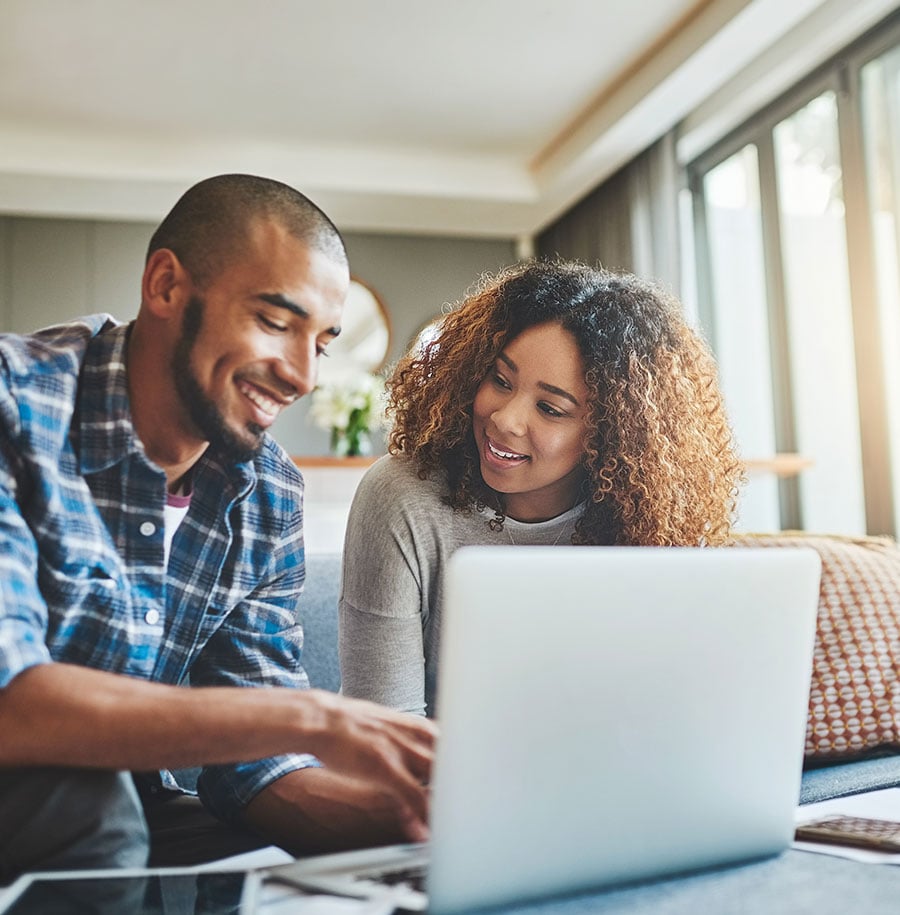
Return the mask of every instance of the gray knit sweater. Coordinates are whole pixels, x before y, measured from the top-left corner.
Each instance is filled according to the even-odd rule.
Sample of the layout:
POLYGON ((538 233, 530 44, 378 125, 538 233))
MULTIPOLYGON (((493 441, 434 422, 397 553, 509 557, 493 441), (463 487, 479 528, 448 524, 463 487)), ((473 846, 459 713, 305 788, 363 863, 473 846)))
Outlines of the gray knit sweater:
POLYGON ((449 556, 462 545, 568 544, 582 505, 546 522, 525 523, 507 519, 501 532, 491 531, 492 510, 455 512, 441 501, 444 479, 419 480, 415 469, 405 457, 385 456, 372 466, 358 486, 349 517, 343 557, 343 574, 340 607, 340 653, 343 693, 414 713, 435 716, 435 690, 443 596, 443 569, 449 556))

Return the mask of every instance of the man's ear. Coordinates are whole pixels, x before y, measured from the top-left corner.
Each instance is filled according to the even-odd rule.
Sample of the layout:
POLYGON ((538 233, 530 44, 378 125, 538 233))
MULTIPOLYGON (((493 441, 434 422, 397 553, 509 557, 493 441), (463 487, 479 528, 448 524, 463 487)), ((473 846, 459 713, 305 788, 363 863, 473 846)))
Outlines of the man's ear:
POLYGON ((165 319, 181 313, 183 305, 190 297, 192 286, 191 277, 174 252, 166 248, 160 248, 151 253, 146 263, 142 279, 142 303, 154 316, 165 319))

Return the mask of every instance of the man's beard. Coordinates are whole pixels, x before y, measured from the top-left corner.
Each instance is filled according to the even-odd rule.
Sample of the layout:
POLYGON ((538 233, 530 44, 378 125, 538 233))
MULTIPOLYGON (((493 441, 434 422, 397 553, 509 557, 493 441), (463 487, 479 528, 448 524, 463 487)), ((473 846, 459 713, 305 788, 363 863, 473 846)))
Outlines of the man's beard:
POLYGON ((259 453, 263 443, 264 429, 256 423, 248 422, 245 428, 247 433, 246 437, 240 436, 230 427, 215 401, 206 394, 193 372, 191 361, 193 349, 202 327, 205 303, 198 296, 191 296, 183 316, 181 336, 176 344, 173 356, 172 367, 176 390, 193 423, 210 445, 230 462, 237 463, 248 462, 259 453))

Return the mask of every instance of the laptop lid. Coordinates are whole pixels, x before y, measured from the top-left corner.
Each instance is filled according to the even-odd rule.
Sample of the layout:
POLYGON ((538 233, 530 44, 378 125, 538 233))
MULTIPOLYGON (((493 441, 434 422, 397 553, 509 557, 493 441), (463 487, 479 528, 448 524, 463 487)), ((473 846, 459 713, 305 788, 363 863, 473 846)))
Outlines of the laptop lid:
POLYGON ((463 547, 448 562, 437 715, 442 729, 433 780, 431 857, 427 884, 430 912, 445 913, 595 887, 776 853, 790 844, 801 775, 821 561, 811 549, 520 547, 463 547))

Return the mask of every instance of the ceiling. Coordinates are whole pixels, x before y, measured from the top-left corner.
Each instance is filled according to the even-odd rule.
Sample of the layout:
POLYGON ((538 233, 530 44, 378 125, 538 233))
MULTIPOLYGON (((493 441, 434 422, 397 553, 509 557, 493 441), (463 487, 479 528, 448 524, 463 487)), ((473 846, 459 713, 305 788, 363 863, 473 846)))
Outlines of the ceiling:
MULTIPOLYGON (((345 229, 527 238, 646 146, 803 28, 832 37, 815 45, 819 57, 878 20, 897 0, 399 0, 7 0, 0 1, 0 212, 70 217, 157 220, 188 185, 210 174, 240 170, 278 177, 305 191, 345 229)), ((809 56, 811 40, 790 58, 809 56)))

